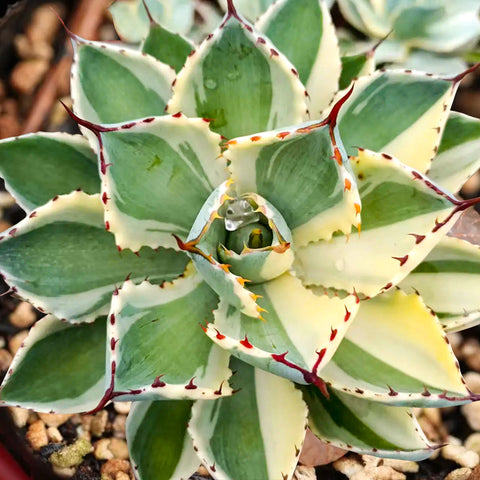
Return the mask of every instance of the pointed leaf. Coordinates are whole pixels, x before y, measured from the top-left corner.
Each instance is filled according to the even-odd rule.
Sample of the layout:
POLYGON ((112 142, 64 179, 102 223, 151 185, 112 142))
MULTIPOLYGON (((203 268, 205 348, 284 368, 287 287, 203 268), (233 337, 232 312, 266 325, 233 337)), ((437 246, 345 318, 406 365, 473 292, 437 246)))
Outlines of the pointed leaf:
MULTIPOLYGON (((148 116, 163 115, 166 104, 171 95, 171 85, 176 75, 172 68, 150 56, 140 52, 111 44, 86 41, 78 37, 74 37, 74 62, 72 68, 71 88, 74 111, 80 117, 94 123, 118 123, 148 116)), ((96 137, 90 132, 83 129, 92 145, 96 148, 96 137)))
POLYGON ((420 406, 443 406, 466 403, 472 398, 461 377, 458 364, 439 322, 426 307, 418 295, 407 295, 400 291, 381 295, 373 299, 362 302, 356 318, 336 352, 333 358, 322 371, 322 378, 337 390, 366 399, 399 405, 420 406))
POLYGON ((330 239, 333 233, 339 230, 348 234, 351 230, 352 224, 357 225, 360 221, 359 213, 360 200, 355 180, 350 171, 349 161, 340 139, 333 129, 334 125, 327 124, 270 132, 264 134, 234 139, 228 142, 228 149, 224 154, 229 161, 232 178, 239 193, 256 192, 268 199, 281 213, 292 232, 293 242, 296 247, 321 239, 330 239))
POLYGON ((302 82, 306 87, 310 97, 309 109, 313 117, 317 118, 320 112, 328 106, 338 89, 341 68, 340 55, 336 34, 328 8, 323 0, 282 0, 275 3, 258 21, 255 26, 269 38, 275 45, 290 61, 295 67, 302 82))
POLYGON ((451 112, 445 128, 437 156, 431 166, 428 173, 429 177, 438 183, 447 190, 455 193, 459 191, 468 178, 476 172, 480 167, 480 119, 475 118, 456 112, 451 112))
POLYGON ((371 297, 388 289, 402 280, 412 269, 416 267, 454 223, 460 214, 470 204, 460 202, 441 190, 418 172, 407 167, 388 155, 361 150, 352 163, 356 176, 362 204, 362 223, 361 234, 352 234, 349 239, 342 235, 334 236, 330 242, 321 241, 296 250, 296 272, 306 283, 360 292, 371 297))
POLYGON ((193 448, 192 441, 187 432, 187 426, 191 415, 192 401, 171 401, 165 400, 150 402, 146 401, 133 403, 127 419, 126 428, 126 433, 130 456, 138 480, 146 480, 155 478, 157 480, 176 480, 180 478, 189 478, 197 469, 200 461, 193 448))
POLYGON ((362 77, 356 81, 353 94, 339 115, 339 126, 340 134, 349 155, 356 155, 356 147, 361 147, 376 151, 383 151, 398 158, 401 162, 422 172, 427 170, 437 149, 458 82, 443 79, 423 74, 394 71, 380 71, 368 77, 362 77), (405 101, 405 98, 415 98, 415 102, 405 101))
POLYGON ((320 439, 336 446, 364 454, 390 458, 408 459, 417 461, 425 459, 432 455, 433 450, 409 408, 384 405, 361 398, 355 397, 342 392, 329 389, 329 398, 324 397, 319 390, 312 386, 301 387, 303 397, 309 408, 309 427, 320 439))
POLYGON ((178 34, 172 32, 168 30, 161 25, 157 24, 152 24, 142 46, 142 52, 147 53, 165 64, 172 66, 176 72, 180 71, 191 51, 196 47, 187 39, 178 34))
POLYGON ((220 137, 209 130, 207 122, 200 119, 189 119, 181 115, 146 119, 106 129, 99 133, 101 146, 100 159, 103 178, 103 201, 105 205, 105 218, 120 247, 136 251, 143 246, 158 247, 177 247, 172 232, 185 238, 200 209, 212 190, 227 178, 226 166, 219 147, 220 137))
POLYGON ((37 133, 7 139, 0 141, 0 174, 5 180, 7 189, 15 198, 21 207, 28 212, 44 204, 57 195, 66 194, 79 188, 90 194, 99 193, 100 187, 96 158, 87 141, 79 135, 71 135, 64 133, 37 133))
POLYGON ((274 480, 280 479, 291 480, 298 459, 305 435, 306 421, 306 407, 301 397, 301 393, 288 381, 249 366, 236 359, 232 359, 231 368, 237 371, 235 378, 235 387, 240 390, 235 395, 212 402, 208 401, 199 401, 194 405, 189 429, 199 456, 211 475, 218 480, 224 480, 246 478, 251 479, 274 480))
POLYGON ((330 298, 326 295, 316 293, 303 287, 300 280, 287 273, 277 279, 258 285, 250 286, 251 291, 261 296, 257 303, 267 311, 262 314, 264 322, 247 316, 223 302, 215 313, 215 323, 208 325, 206 333, 214 342, 250 364, 300 383, 311 383, 317 381, 322 369, 334 354, 357 311, 358 305, 354 296, 349 296, 342 300, 337 297, 330 298))
POLYGON ((181 111, 188 116, 198 116, 212 119, 211 129, 228 138, 250 134, 301 122, 305 116, 306 108, 304 87, 292 71, 293 67, 283 55, 277 51, 271 43, 257 32, 241 17, 235 12, 229 12, 220 27, 202 43, 196 52, 188 58, 184 68, 179 74, 175 83, 173 96, 168 105, 168 111, 173 114, 181 111))
POLYGON ((105 231, 103 220, 103 210, 99 195, 89 196, 80 191, 56 198, 34 212, 27 218, 3 234, 0 244, 0 268, 7 281, 18 293, 43 311, 54 313, 59 318, 77 322, 92 321, 99 315, 108 313, 112 293, 128 274, 134 281, 143 280, 147 275, 152 282, 157 283, 175 278, 183 272, 188 258, 184 254, 162 249, 157 252, 147 248, 141 250, 138 257, 128 251, 120 252, 116 249, 113 235, 105 231))
POLYGON ((107 393, 109 398, 158 399, 217 398, 222 395, 228 395, 232 392, 227 381, 231 373, 228 367, 229 354, 212 343, 201 331, 201 325, 214 319, 212 312, 217 306, 219 298, 193 269, 187 270, 184 276, 171 283, 165 283, 160 286, 145 282, 136 286, 130 281, 125 282, 118 295, 113 298, 108 331, 110 346, 107 360, 112 382, 107 393))
MULTIPOLYGON (((275 0, 235 0, 235 5, 239 12, 241 12, 250 22, 254 22, 259 16, 267 10, 274 1, 275 0)), ((218 0, 224 11, 228 10, 227 9, 227 0, 218 0)))
POLYGON ((339 85, 339 89, 345 89, 355 80, 359 77, 366 75, 371 75, 375 70, 375 53, 373 49, 364 53, 341 57, 342 68, 339 85))
POLYGON ((429 307, 433 309, 439 318, 440 322, 447 331, 459 330, 473 326, 480 322, 480 299, 478 293, 480 289, 480 247, 454 237, 444 237, 440 242, 420 264, 401 282, 400 287, 409 292, 413 290, 418 292, 429 307))
POLYGON ((35 324, 18 351, 3 382, 0 392, 0 403, 32 409, 43 412, 69 413, 89 411, 97 405, 103 394, 105 381, 105 354, 106 332, 105 318, 99 318, 93 324, 70 325, 49 315, 43 318, 35 324))

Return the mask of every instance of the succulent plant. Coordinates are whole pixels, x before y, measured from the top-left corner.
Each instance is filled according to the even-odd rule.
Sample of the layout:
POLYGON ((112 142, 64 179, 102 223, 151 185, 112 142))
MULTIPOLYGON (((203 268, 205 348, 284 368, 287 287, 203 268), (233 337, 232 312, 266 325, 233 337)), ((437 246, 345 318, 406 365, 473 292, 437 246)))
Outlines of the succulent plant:
POLYGON ((479 165, 480 121, 449 112, 457 86, 465 74, 449 79, 416 72, 380 71, 360 78, 346 90, 337 93, 340 76, 346 81, 335 35, 327 7, 318 0, 279 0, 253 26, 242 18, 231 0, 221 25, 190 55, 187 41, 153 23, 141 50, 81 39, 71 33, 75 51, 72 72, 73 116, 85 136, 42 132, 0 142, 0 170, 8 188, 26 212, 26 218, 0 236, 0 269, 13 291, 47 314, 33 327, 6 375, 0 394, 3 404, 56 412, 96 411, 111 401, 134 401, 127 423, 127 440, 138 479, 187 479, 202 462, 215 479, 292 479, 307 425, 321 440, 343 448, 385 457, 424 459, 434 451, 412 414, 412 406, 451 406, 478 399, 465 385, 445 333, 480 322, 479 282, 480 258, 478 247, 446 235, 462 212, 479 200, 459 201, 454 194, 479 165), (430 168, 435 182, 425 175, 430 168))
POLYGON ((352 26, 370 37, 386 40, 378 47, 377 58, 378 62, 391 62, 404 65, 409 68, 431 68, 437 73, 447 73, 463 69, 462 50, 474 47, 480 36, 480 2, 476 0, 467 0, 460 2, 451 2, 447 0, 399 0, 392 2, 385 0, 378 1, 368 0, 337 0, 343 15, 352 26))

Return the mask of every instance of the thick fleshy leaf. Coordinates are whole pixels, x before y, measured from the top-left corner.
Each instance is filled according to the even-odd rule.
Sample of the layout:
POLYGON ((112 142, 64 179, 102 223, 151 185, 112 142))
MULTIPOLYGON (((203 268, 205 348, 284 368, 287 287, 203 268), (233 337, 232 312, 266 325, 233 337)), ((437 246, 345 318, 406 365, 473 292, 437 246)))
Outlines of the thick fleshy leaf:
POLYGON ((444 237, 440 242, 430 253, 402 282, 399 286, 406 291, 416 291, 420 294, 427 305, 434 310, 444 328, 449 331, 459 330, 473 326, 480 323, 480 299, 479 295, 480 287, 480 247, 454 237, 444 237))
POLYGON ((202 332, 201 325, 213 320, 213 310, 217 307, 218 297, 193 268, 188 268, 184 276, 171 283, 165 283, 159 286, 147 282, 137 285, 130 281, 125 282, 118 295, 114 296, 108 324, 109 354, 106 362, 110 367, 111 383, 106 395, 106 400, 117 397, 137 399, 160 399, 216 398, 232 393, 227 381, 231 373, 228 368, 229 354, 212 343, 202 332))
POLYGON ((459 366, 439 322, 416 294, 407 295, 399 290, 362 302, 354 321, 332 359, 322 371, 322 378, 335 389, 369 400, 400 405, 419 406, 442 406, 466 403, 473 398, 464 383, 459 371, 459 366))
POLYGON ((422 172, 427 170, 437 149, 458 82, 443 79, 419 73, 392 71, 380 71, 370 76, 362 77, 356 81, 353 93, 348 102, 340 112, 338 121, 341 138, 349 155, 355 155, 358 146, 379 152, 383 151, 398 158, 403 163, 422 172), (406 103, 405 98, 415 99, 406 103))
MULTIPOLYGON (((171 67, 146 54, 120 46, 104 43, 87 41, 75 36, 73 40, 74 50, 74 62, 72 67, 71 88, 74 112, 80 117, 94 123, 119 123, 142 117, 163 115, 166 104, 171 95, 171 85, 175 77, 175 72, 171 67)), ((96 148, 96 139, 94 134, 83 128, 91 144, 96 148)))
POLYGON ((454 193, 460 190, 466 180, 478 170, 480 166, 480 119, 475 118, 456 112, 451 112, 445 128, 437 156, 434 160, 428 173, 429 178, 437 182, 444 188, 454 193))
POLYGON ((172 233, 185 238, 200 209, 212 190, 227 178, 226 165, 219 146, 220 137, 209 130, 208 123, 200 119, 189 119, 182 115, 152 118, 104 129, 99 132, 101 172, 103 177, 102 198, 105 208, 105 219, 119 246, 137 251, 143 246, 158 247, 178 247, 172 233))
POLYGON ((224 220, 219 212, 226 202, 232 199, 230 195, 231 180, 228 180, 215 189, 211 194, 199 212, 185 243, 178 239, 176 239, 181 249, 188 252, 194 263, 195 267, 214 291, 231 305, 248 315, 257 318, 261 318, 261 311, 256 302, 256 296, 244 287, 248 280, 236 275, 230 271, 229 266, 220 262, 217 253, 217 249, 220 245, 225 243, 226 233, 224 220))
POLYGON ((249 479, 275 480, 280 479, 288 480, 292 478, 304 439, 306 426, 306 407, 301 394, 291 382, 247 365, 233 358, 230 366, 237 372, 234 378, 234 387, 240 390, 231 397, 220 399, 214 402, 204 401, 196 402, 192 410, 192 417, 189 427, 197 453, 209 472, 216 480, 249 479))
POLYGON ((258 304, 267 311, 262 314, 264 321, 260 321, 242 314, 224 301, 215 313, 215 323, 207 326, 206 334, 216 343, 250 364, 300 383, 313 383, 317 382, 323 368, 334 354, 356 313, 358 306, 356 298, 352 295, 342 299, 314 292, 303 287, 300 280, 287 273, 276 279, 259 285, 250 286, 251 291, 260 296, 258 304))
POLYGON ((116 0, 109 8, 112 15, 116 31, 123 40, 130 43, 139 43, 147 36, 149 25, 149 16, 156 22, 163 25, 167 28, 180 33, 187 33, 193 25, 194 3, 192 0, 116 0), (148 13, 145 7, 147 5, 148 13))
MULTIPOLYGON (((246 18, 251 22, 253 22, 269 8, 274 2, 274 0, 235 0, 235 5, 238 10, 246 18)), ((227 9, 227 0, 218 0, 224 11, 228 10, 227 9)))
POLYGON ((384 405, 338 391, 329 388, 329 399, 313 386, 301 386, 304 400, 307 404, 309 409, 309 427, 321 440, 342 448, 355 451, 359 453, 390 458, 408 459, 418 461, 428 458, 433 452, 432 447, 421 430, 411 410, 404 407, 384 405))
POLYGON ((105 318, 99 318, 92 324, 70 325, 49 315, 43 318, 35 324, 18 351, 10 367, 0 390, 0 403, 32 409, 43 412, 69 413, 89 411, 98 403, 103 394, 105 379, 105 353, 106 331, 105 318))
POLYGON ((142 52, 146 53, 154 57, 158 60, 173 67, 177 73, 182 68, 189 54, 196 47, 187 39, 178 34, 172 32, 168 30, 161 25, 157 24, 152 24, 146 37, 142 45, 142 52))
POLYGON ((211 129, 229 138, 277 128, 281 126, 299 123, 305 118, 307 106, 304 87, 294 72, 294 68, 282 54, 276 50, 271 42, 253 29, 232 7, 220 27, 202 43, 196 52, 188 58, 184 68, 178 76, 173 89, 173 96, 168 105, 168 111, 173 114, 181 111, 188 116, 197 116, 212 119, 211 129))
POLYGON ((452 226, 460 214, 471 203, 458 201, 435 185, 418 172, 402 164, 388 154, 379 154, 362 149, 352 161, 362 202, 362 234, 352 234, 349 239, 342 235, 335 236, 329 241, 321 241, 296 250, 296 271, 306 283, 360 292, 371 297, 388 289, 402 280, 412 269, 416 267, 452 226))
POLYGON ((323 0, 280 0, 273 5, 258 21, 255 26, 259 31, 263 32, 290 61, 295 67, 301 81, 306 87, 310 97, 309 108, 313 118, 317 118, 320 112, 327 107, 338 89, 341 69, 340 53, 336 34, 328 8, 323 0))
POLYGON ((189 478, 197 469, 200 461, 193 448, 192 441, 187 431, 187 426, 191 415, 192 401, 168 400, 148 402, 150 401, 135 402, 132 406, 127 419, 126 428, 126 435, 131 459, 137 480, 176 480, 180 478, 189 478))
POLYGON ((64 133, 36 133, 7 139, 0 141, 0 175, 5 179, 6 187, 22 208, 28 212, 44 204, 57 195, 66 194, 79 188, 90 194, 99 193, 100 187, 96 158, 87 141, 79 135, 71 135, 64 133))
POLYGON ((186 255, 174 251, 161 249, 157 252, 147 248, 142 249, 137 257, 130 251, 117 252, 113 235, 105 231, 103 220, 103 209, 99 195, 89 196, 82 192, 74 192, 68 195, 58 197, 36 210, 28 217, 4 233, 0 243, 0 269, 6 280, 19 295, 29 300, 40 310, 55 314, 59 318, 75 322, 92 321, 99 315, 108 313, 112 293, 128 274, 133 281, 143 280, 147 275, 152 283, 174 279, 184 271, 187 260, 186 255))
POLYGON ((342 69, 339 84, 340 89, 346 89, 351 83, 359 77, 373 74, 375 67, 375 50, 369 50, 368 52, 347 56, 341 57, 342 69))
POLYGON ((280 211, 292 232, 295 248, 320 239, 330 239, 333 233, 339 230, 348 234, 352 226, 360 224, 360 199, 355 180, 350 171, 349 160, 345 152, 332 118, 325 124, 271 132, 255 136, 238 138, 228 142, 228 149, 224 154, 230 163, 233 181, 238 193, 257 192, 271 202, 280 211))

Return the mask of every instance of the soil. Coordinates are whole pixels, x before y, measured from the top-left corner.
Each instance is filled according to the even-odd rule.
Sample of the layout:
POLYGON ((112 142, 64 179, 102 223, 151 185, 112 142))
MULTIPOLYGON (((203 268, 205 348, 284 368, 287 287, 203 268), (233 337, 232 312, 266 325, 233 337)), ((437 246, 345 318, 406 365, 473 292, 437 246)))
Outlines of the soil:
MULTIPOLYGON (((35 15, 47 0, 0 1, 0 138, 41 130, 77 132, 77 128, 59 106, 58 99, 63 98, 68 104, 68 85, 69 57, 64 31, 58 27, 58 22, 41 31, 45 24, 36 33, 44 39, 45 49, 34 53, 25 44, 25 35, 35 27, 35 15)), ((127 459, 123 451, 125 410, 112 404, 94 417, 87 418, 76 415, 66 419, 51 431, 48 443, 38 446, 31 438, 32 425, 47 422, 32 413, 21 419, 6 408, 0 410, 0 441, 34 480, 56 480, 67 476, 76 480, 123 480, 134 477, 125 465, 127 459), (80 437, 89 439, 97 449, 94 453, 87 454, 79 466, 71 471, 52 469, 51 454, 76 442, 80 437), (103 442, 113 449, 112 438, 118 447, 109 460, 98 453, 98 447, 103 442)), ((52 3, 55 9, 75 32, 87 38, 110 40, 117 38, 105 9, 109 0, 58 0, 52 3)), ((418 463, 418 472, 393 471, 400 475, 380 478, 404 478, 410 480, 469 480, 480 480, 480 467, 459 458, 453 461, 443 449, 432 459, 418 463), (467 467, 463 475, 449 473, 467 467)), ((434 412, 418 411, 421 425, 433 440, 441 443, 457 441, 462 445, 478 431, 473 429, 461 408, 455 407, 434 412)), ((15 340, 28 328, 11 319, 21 306, 20 300, 6 293, 0 297, 0 380, 5 374, 9 364, 2 364, 1 359, 13 354, 15 340)), ((480 331, 478 327, 451 338, 464 373, 480 374, 480 345, 478 341, 480 331)), ((346 460, 363 466, 372 460, 349 453, 344 460, 298 473, 297 480, 345 480, 346 476, 339 471, 346 460)), ((470 76, 457 96, 454 109, 480 118, 480 74, 470 76)), ((23 211, 4 196, 0 208, 0 231, 23 219, 23 211)), ((468 198, 479 194, 480 176, 476 175, 466 186, 462 194, 468 198)), ((209 478, 205 472, 200 470, 190 480, 199 480, 209 478)), ((0 278, 0 295, 8 291, 8 287, 0 278)), ((41 315, 35 312, 32 322, 41 315)), ((0 195, 3 189, 0 182, 0 195)))

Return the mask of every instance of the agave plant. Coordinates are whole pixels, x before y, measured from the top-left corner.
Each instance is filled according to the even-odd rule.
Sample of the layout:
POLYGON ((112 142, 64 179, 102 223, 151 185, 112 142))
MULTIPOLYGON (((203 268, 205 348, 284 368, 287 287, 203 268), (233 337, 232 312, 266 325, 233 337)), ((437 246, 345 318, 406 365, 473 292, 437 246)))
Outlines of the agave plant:
POLYGON ((360 78, 347 90, 336 94, 342 73, 338 45, 327 7, 319 0, 279 0, 252 26, 229 3, 222 24, 190 54, 182 38, 153 23, 140 51, 112 44, 87 41, 71 34, 75 49, 72 76, 73 115, 85 136, 41 132, 0 142, 0 168, 8 188, 28 215, 0 237, 0 269, 14 292, 48 314, 34 326, 8 371, 0 393, 2 404, 55 412, 94 412, 111 401, 134 401, 127 423, 127 438, 136 476, 142 479, 187 479, 202 462, 215 479, 292 479, 307 426, 321 439, 338 447, 385 457, 424 459, 434 451, 412 414, 412 406, 451 406, 478 399, 465 385, 445 332, 480 322, 478 247, 445 235, 464 210, 478 201, 461 201, 453 195, 479 166, 480 122, 448 111, 462 75, 449 79, 413 72, 382 71, 360 78), (157 32, 170 34, 171 43, 155 41, 157 32), (177 75, 166 59, 174 66, 185 63, 177 75))
POLYGON ((377 50, 377 62, 382 63, 387 62, 411 68, 427 68, 436 73, 460 72, 466 66, 462 56, 465 49, 474 48, 480 36, 480 21, 479 17, 480 5, 479 0, 467 0, 457 3, 446 0, 400 0, 395 2, 366 0, 338 0, 340 10, 349 23, 367 36, 384 40, 377 50))

